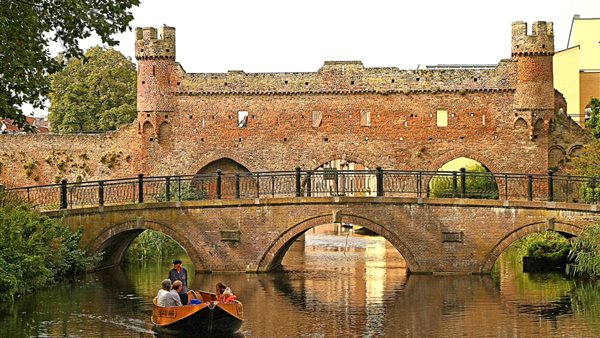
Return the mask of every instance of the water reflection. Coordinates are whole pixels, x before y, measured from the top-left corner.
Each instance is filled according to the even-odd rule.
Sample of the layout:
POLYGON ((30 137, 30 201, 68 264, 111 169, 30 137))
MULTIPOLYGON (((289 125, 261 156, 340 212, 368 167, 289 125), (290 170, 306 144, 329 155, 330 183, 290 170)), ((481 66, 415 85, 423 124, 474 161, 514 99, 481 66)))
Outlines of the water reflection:
MULTIPOLYGON (((211 290, 218 281, 227 283, 244 303, 245 322, 237 337, 398 337, 433 336, 437 337, 478 336, 510 337, 519 336, 566 336, 591 337, 600 335, 600 288, 599 284, 570 280, 559 274, 524 274, 519 272, 520 266, 508 255, 502 256, 494 278, 487 276, 436 276, 408 275, 405 263, 399 253, 381 237, 349 234, 333 227, 308 232, 304 238, 293 245, 283 261, 283 271, 266 274, 213 273, 191 276, 190 284, 194 289, 211 290)), ((89 275, 73 283, 66 283, 0 306, 0 337, 32 336, 37 337, 156 337, 150 322, 151 301, 171 266, 168 260, 141 265, 134 264, 89 275)))

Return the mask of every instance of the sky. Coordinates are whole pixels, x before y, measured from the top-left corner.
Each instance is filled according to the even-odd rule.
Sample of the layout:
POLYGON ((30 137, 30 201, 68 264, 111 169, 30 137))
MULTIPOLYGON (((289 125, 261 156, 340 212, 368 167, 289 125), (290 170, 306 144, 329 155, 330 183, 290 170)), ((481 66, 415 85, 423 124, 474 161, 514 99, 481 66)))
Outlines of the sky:
MULTIPOLYGON (((397 67, 401 69, 413 69, 427 65, 448 64, 497 64, 502 58, 510 58, 511 26, 512 21, 554 21, 556 51, 566 48, 573 15, 578 14, 583 18, 600 17, 600 0, 505 0, 501 1, 477 0, 364 1, 346 0, 277 0, 225 0, 217 1, 195 0, 142 0, 140 6, 132 9, 134 17, 131 27, 149 27, 174 26, 177 31, 177 60, 188 73, 226 72, 230 70, 242 70, 246 72, 286 72, 317 71, 326 60, 346 61, 359 60, 367 67, 397 67)), ((134 60, 134 31, 128 31, 114 36, 121 44, 115 48, 134 60)), ((80 43, 83 49, 99 44, 99 38, 90 38, 80 43)), ((57 45, 52 47, 51 53, 58 53, 57 45)))

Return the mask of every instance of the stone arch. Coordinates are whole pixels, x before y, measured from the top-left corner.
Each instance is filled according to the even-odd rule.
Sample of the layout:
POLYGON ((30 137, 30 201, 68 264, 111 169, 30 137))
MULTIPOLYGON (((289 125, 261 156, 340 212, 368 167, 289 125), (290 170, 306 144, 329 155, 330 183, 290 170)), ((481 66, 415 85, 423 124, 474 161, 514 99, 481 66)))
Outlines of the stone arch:
POLYGON ((566 156, 566 152, 564 148, 562 146, 558 145, 554 145, 549 148, 548 157, 549 167, 551 168, 556 167, 560 167, 565 164, 566 156))
POLYGON ((582 149, 583 149, 583 145, 575 145, 570 148, 568 153, 570 157, 577 157, 579 156, 582 149))
POLYGON ((540 136, 543 130, 544 125, 544 121, 542 118, 538 117, 535 121, 533 125, 533 135, 534 139, 540 136))
MULTIPOLYGON (((310 170, 315 170, 327 163, 337 160, 343 160, 347 162, 359 163, 370 169, 373 170, 379 166, 373 161, 369 159, 363 158, 356 154, 348 152, 331 152, 329 153, 317 153, 310 161, 305 168, 302 165, 303 169, 310 170)), ((285 170, 295 170, 293 168, 285 170)))
POLYGON ((225 173, 246 172, 250 172, 244 165, 230 158, 226 157, 222 157, 206 164, 202 167, 196 172, 197 175, 208 174, 214 174, 218 169, 225 173))
MULTIPOLYGON (((252 171, 253 167, 248 165, 246 160, 230 152, 223 150, 215 154, 215 153, 204 156, 204 159, 200 160, 199 163, 198 169, 191 174, 198 174, 205 168, 211 164, 216 162, 220 160, 226 159, 237 163, 248 171, 252 171)), ((211 172, 214 173, 217 168, 215 168, 215 171, 211 172)))
MULTIPOLYGON (((497 199, 501 194, 500 187, 497 182, 495 177, 492 175, 479 176, 475 177, 467 175, 466 178, 467 194, 467 198, 497 199), (476 187, 478 188, 469 190, 469 187, 476 187)), ((423 186, 428 188, 427 197, 455 197, 453 182, 453 178, 449 176, 439 176, 425 175, 425 185, 423 186)), ((480 165, 489 173, 491 173, 490 169, 484 164, 474 159, 466 157, 457 157, 441 165, 435 170, 452 171, 459 171, 461 167, 465 167, 471 164, 476 164, 480 165), (452 162, 457 161, 457 165, 453 167, 452 162), (465 165, 460 165, 461 158, 465 165), (443 168, 448 165, 451 167, 443 168)), ((460 192, 460 182, 457 182, 459 186, 457 187, 460 192)))
POLYGON ((159 127, 158 140, 159 144, 165 145, 169 144, 171 139, 172 133, 172 128, 171 124, 165 121, 161 123, 159 127))
POLYGON ((579 236, 584 229, 574 224, 556 221, 551 222, 547 221, 542 221, 524 225, 514 229, 498 241, 484 259, 483 263, 480 270, 481 273, 490 273, 494 265, 501 253, 507 249, 513 242, 526 236, 533 233, 551 230, 561 233, 563 236, 568 237, 579 236))
POLYGON ((111 225, 105 228, 87 247, 90 253, 95 254, 102 252, 109 248, 105 253, 103 260, 99 263, 98 268, 108 267, 119 264, 122 262, 126 250, 134 239, 145 230, 151 230, 160 232, 174 239, 187 253, 195 267, 196 271, 206 271, 206 269, 200 255, 194 248, 187 235, 179 232, 172 226, 157 222, 148 220, 141 221, 136 220, 134 221, 128 221, 111 225))
POLYGON ((513 129, 516 130, 521 130, 525 131, 528 130, 529 126, 527 122, 521 117, 520 117, 516 119, 513 125, 513 129))
MULTIPOLYGON (((291 226, 283 232, 271 243, 266 251, 262 256, 258 264, 257 272, 267 272, 279 266, 281 263, 285 254, 294 241, 307 231, 312 228, 320 225, 332 223, 332 214, 324 214, 311 217, 291 226)), ((336 215, 345 222, 360 225, 380 235, 390 242, 402 256, 405 260, 410 271, 419 271, 419 265, 409 247, 405 244, 403 240, 387 229, 386 226, 375 222, 365 217, 359 215, 341 214, 336 215)))
POLYGON ((436 171, 444 165, 449 162, 458 158, 467 158, 475 161, 481 164, 489 171, 493 173, 500 172, 500 171, 495 162, 494 154, 490 151, 486 150, 483 154, 473 153, 468 153, 463 150, 452 150, 438 156, 431 162, 431 166, 427 169, 431 171, 436 171))
POLYGON ((142 126, 142 135, 145 140, 149 140, 151 139, 153 134, 154 134, 154 127, 150 121, 145 121, 142 126))

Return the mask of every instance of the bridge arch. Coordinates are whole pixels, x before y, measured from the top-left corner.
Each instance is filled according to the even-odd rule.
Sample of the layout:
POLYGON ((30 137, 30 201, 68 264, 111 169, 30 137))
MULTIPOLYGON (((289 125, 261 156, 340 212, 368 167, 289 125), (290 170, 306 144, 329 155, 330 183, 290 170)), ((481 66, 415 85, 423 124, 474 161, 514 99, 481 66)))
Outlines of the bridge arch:
MULTIPOLYGON (((332 214, 323 214, 308 218, 290 227, 280 234, 268 247, 267 251, 262 255, 257 268, 257 272, 267 272, 279 266, 288 250, 295 240, 310 229, 320 225, 333 223, 332 214)), ((414 256, 405 242, 391 231, 384 225, 375 222, 365 217, 358 215, 340 213, 337 215, 340 220, 343 219, 344 223, 356 224, 364 227, 380 235, 390 242, 402 256, 406 262, 410 271, 418 271, 419 266, 414 256)))
POLYGON ((174 239, 187 253, 197 271, 206 271, 203 261, 185 233, 181 233, 172 226, 157 222, 148 220, 137 221, 128 221, 111 225, 107 227, 88 245, 88 249, 91 254, 96 254, 101 252, 105 252, 103 257, 97 268, 104 268, 120 264, 123 260, 125 252, 134 239, 145 230, 151 230, 160 232, 174 239))
POLYGON ((543 221, 541 222, 536 222, 517 227, 500 239, 486 256, 481 269, 481 273, 489 273, 492 269, 499 256, 503 252, 514 242, 526 236, 537 232, 541 232, 551 230, 559 233, 568 238, 579 236, 583 230, 582 227, 569 223, 557 221, 543 221))

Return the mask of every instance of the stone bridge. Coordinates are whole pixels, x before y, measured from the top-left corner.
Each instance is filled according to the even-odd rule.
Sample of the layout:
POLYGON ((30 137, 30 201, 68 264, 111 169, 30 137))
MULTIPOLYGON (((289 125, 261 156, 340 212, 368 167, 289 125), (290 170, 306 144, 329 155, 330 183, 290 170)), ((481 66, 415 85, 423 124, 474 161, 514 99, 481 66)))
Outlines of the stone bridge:
POLYGON ((490 272, 498 256, 514 241, 534 232, 554 230, 568 237, 579 235, 584 228, 600 219, 596 205, 560 202, 389 197, 366 197, 330 196, 316 197, 249 198, 244 199, 161 202, 106 206, 64 210, 44 211, 50 217, 62 217, 72 228, 84 228, 82 244, 93 253, 105 252, 101 266, 110 266, 120 263, 129 244, 144 230, 149 229, 161 232, 173 238, 186 250, 198 272, 223 271, 267 272, 278 267, 291 244, 309 229, 319 225, 344 222, 362 226, 379 234, 388 240, 404 257, 412 273, 436 273, 485 274, 490 272))

